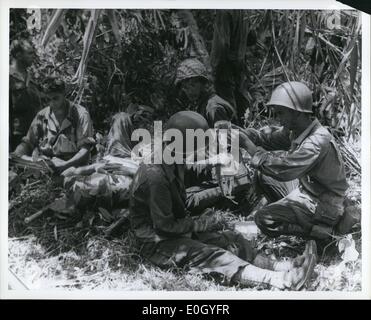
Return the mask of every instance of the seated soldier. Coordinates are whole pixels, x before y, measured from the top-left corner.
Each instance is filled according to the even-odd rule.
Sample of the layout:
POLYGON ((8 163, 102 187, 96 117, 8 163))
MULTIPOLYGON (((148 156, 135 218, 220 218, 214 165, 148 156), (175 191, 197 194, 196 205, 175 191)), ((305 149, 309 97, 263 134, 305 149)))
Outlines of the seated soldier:
POLYGON ((194 58, 190 58, 181 62, 177 70, 175 84, 179 91, 179 95, 176 102, 179 106, 175 109, 184 110, 193 110, 203 115, 207 120, 210 127, 213 127, 215 123, 220 120, 226 120, 230 121, 236 119, 235 111, 231 104, 219 96, 212 92, 210 83, 205 66, 198 60, 194 58))
MULTIPOLYGON (((307 86, 299 82, 288 82, 280 85, 273 92, 268 105, 273 107, 274 113, 283 126, 280 130, 273 129, 259 132, 253 131, 240 131, 240 145, 247 150, 252 157, 252 165, 259 170, 262 174, 272 178, 271 186, 276 185, 277 181, 284 182, 299 179, 299 185, 292 192, 261 209, 256 213, 255 220, 260 229, 266 234, 272 236, 278 236, 284 234, 297 235, 317 239, 328 239, 341 218, 344 210, 343 204, 345 192, 348 186, 345 175, 344 164, 337 146, 330 132, 321 125, 317 119, 312 120, 312 94, 307 86), (273 151, 264 149, 274 144, 282 147, 273 151), (256 147, 257 144, 264 147, 256 147)), ((270 191, 266 184, 265 190, 270 191)))
MULTIPOLYGON (((130 198, 130 213, 131 227, 136 238, 140 254, 156 265, 165 268, 181 267, 204 274, 217 275, 223 277, 229 283, 238 283, 245 285, 264 283, 280 288, 300 289, 309 277, 313 269, 316 260, 314 242, 309 242, 303 255, 291 260, 278 262, 274 261, 263 255, 257 254, 250 241, 246 240, 241 234, 232 231, 214 232, 221 229, 219 221, 212 215, 203 215, 195 220, 191 218, 185 208, 184 165, 184 159, 190 155, 184 150, 182 163, 166 164, 141 164, 134 178, 130 198)), ((201 115, 191 111, 182 111, 172 115, 167 124, 166 129, 178 129, 184 137, 186 129, 195 129, 208 130, 207 121, 201 115)))
POLYGON ((85 164, 89 161, 90 151, 95 142, 93 138, 93 128, 91 119, 88 111, 83 107, 67 100, 65 96, 65 85, 63 81, 53 77, 48 77, 44 84, 44 90, 49 106, 39 111, 33 120, 27 134, 22 141, 17 147, 13 154, 20 157, 28 157, 32 156, 33 160, 37 157, 44 159, 48 159, 48 163, 55 172, 60 173, 72 166, 80 166, 85 164))
MULTIPOLYGON (((229 121, 236 120, 236 114, 234 109, 230 103, 219 96, 212 91, 212 86, 208 77, 205 66, 197 59, 193 58, 189 58, 181 62, 177 69, 175 83, 179 93, 177 97, 175 110, 191 110, 196 111, 204 116, 207 120, 210 127, 214 127, 214 125, 217 121, 224 120, 229 121)), ((199 210, 211 204, 219 204, 222 206, 230 206, 231 202, 225 199, 222 194, 219 187, 215 185, 209 184, 205 186, 200 186, 201 181, 211 181, 211 173, 208 169, 196 174, 193 168, 186 171, 186 186, 189 187, 189 195, 187 203, 192 209, 197 206, 199 210)))

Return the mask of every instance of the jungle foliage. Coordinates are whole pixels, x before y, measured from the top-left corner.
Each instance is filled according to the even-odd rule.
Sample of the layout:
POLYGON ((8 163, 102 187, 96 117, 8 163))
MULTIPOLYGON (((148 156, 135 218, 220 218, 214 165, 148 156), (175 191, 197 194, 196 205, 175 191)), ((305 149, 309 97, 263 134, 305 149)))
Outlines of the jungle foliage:
MULTIPOLYGON (((31 39, 37 51, 38 60, 33 67, 33 76, 41 81, 48 74, 61 75, 69 84, 71 98, 81 102, 90 110, 96 129, 103 131, 108 129, 109 116, 117 111, 126 109, 130 103, 153 105, 165 119, 172 112, 171 99, 174 94, 173 79, 177 64, 186 57, 195 56, 209 66, 208 55, 211 50, 216 10, 121 10, 15 9, 11 11, 10 40, 25 38, 31 39)), ((265 104, 273 88, 283 81, 292 80, 305 81, 314 92, 315 112, 321 121, 345 137, 347 142, 359 136, 361 113, 361 22, 358 11, 268 10, 249 10, 247 14, 250 28, 257 36, 257 43, 249 47, 246 57, 247 79, 243 85, 244 95, 247 99, 246 126, 252 126, 269 116, 265 104)))

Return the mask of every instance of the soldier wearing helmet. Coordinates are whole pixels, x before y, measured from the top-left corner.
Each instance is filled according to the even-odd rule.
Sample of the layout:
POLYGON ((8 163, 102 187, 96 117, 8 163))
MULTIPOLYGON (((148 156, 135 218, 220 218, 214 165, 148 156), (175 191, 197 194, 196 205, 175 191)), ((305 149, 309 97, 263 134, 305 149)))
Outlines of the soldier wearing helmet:
POLYGON ((337 146, 331 133, 320 124, 318 120, 312 118, 312 93, 306 85, 300 82, 287 82, 278 86, 273 92, 268 105, 272 107, 277 118, 281 124, 282 128, 265 129, 259 132, 252 130, 244 131, 240 136, 241 145, 252 155, 252 165, 258 169, 259 173, 271 179, 271 188, 263 187, 266 197, 274 202, 259 210, 255 216, 256 223, 265 234, 272 236, 276 236, 284 234, 298 235, 315 239, 328 239, 340 221, 344 211, 343 204, 345 192, 348 186, 345 175, 344 164, 337 146), (279 190, 283 182, 295 181, 295 178, 299 181, 297 187, 287 194, 280 194, 273 191, 274 187, 279 190))
POLYGON ((203 115, 207 120, 209 126, 213 127, 215 123, 220 120, 226 120, 230 121, 235 119, 236 115, 234 109, 231 104, 219 96, 212 92, 208 75, 205 67, 198 59, 190 58, 181 62, 176 73, 175 84, 179 92, 176 103, 178 105, 177 109, 182 110, 193 110, 203 115))
MULTIPOLYGON (((130 215, 131 227, 136 238, 140 254, 156 265, 164 268, 183 267, 202 274, 219 274, 230 283, 235 282, 245 285, 258 282, 269 284, 282 289, 286 288, 299 289, 303 286, 313 269, 316 258, 313 253, 315 243, 309 242, 303 255, 289 261, 274 261, 263 255, 257 254, 251 243, 240 235, 231 231, 219 231, 222 225, 212 210, 196 218, 192 218, 186 208, 186 196, 184 182, 184 166, 182 162, 173 164, 141 164, 134 178, 130 196, 130 215)), ((173 115, 168 121, 165 129, 176 129, 184 134, 186 129, 207 130, 208 126, 206 119, 201 115, 192 111, 181 111, 173 115)), ((189 154, 188 149, 183 155, 184 160, 189 154)), ((164 147, 169 146, 165 143, 164 147)))

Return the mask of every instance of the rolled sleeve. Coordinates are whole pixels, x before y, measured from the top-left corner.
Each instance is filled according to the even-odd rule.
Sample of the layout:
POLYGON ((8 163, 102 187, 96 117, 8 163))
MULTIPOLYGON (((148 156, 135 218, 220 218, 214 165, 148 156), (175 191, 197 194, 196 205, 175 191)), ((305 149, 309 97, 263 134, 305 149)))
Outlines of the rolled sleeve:
POLYGON ((77 146, 79 149, 85 147, 89 149, 95 144, 95 140, 93 136, 94 134, 92 122, 89 113, 86 111, 79 114, 79 118, 78 125, 76 129, 76 141, 77 146))

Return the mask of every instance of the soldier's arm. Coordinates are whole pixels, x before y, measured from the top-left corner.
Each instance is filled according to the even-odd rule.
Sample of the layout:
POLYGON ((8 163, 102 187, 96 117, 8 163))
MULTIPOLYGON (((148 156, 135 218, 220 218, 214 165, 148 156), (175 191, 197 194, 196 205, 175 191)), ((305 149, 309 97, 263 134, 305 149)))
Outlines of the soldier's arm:
POLYGON ((245 129, 244 132, 253 143, 264 148, 264 149, 273 151, 274 150, 288 150, 291 144, 289 131, 284 129, 285 128, 272 126, 270 127, 265 127, 259 130, 253 129, 254 128, 245 129))
POLYGON ((91 119, 89 113, 86 111, 79 114, 79 118, 77 124, 76 131, 76 135, 77 147, 79 150, 70 160, 64 161, 58 158, 54 158, 51 160, 53 169, 58 173, 59 173, 71 167, 78 167, 87 164, 91 148, 94 146, 95 142, 93 135, 93 128, 91 119))
POLYGON ((13 153, 15 155, 20 157, 23 156, 31 156, 31 155, 33 151, 37 146, 39 140, 40 122, 38 118, 38 115, 36 115, 31 124, 27 134, 26 136, 22 138, 22 142, 18 145, 13 153))
POLYGON ((290 181, 302 177, 315 166, 321 154, 321 146, 311 139, 306 140, 296 149, 292 152, 286 151, 265 151, 259 150, 254 154, 251 164, 258 169, 264 174, 272 177, 280 181, 290 181))
POLYGON ((225 109, 221 107, 216 108, 214 107, 215 108, 210 108, 207 112, 206 116, 210 127, 213 127, 216 122, 221 120, 225 120, 227 121, 231 120, 227 113, 225 109))
POLYGON ((168 236, 177 236, 188 233, 193 231, 194 225, 193 220, 189 217, 179 219, 175 218, 173 211, 171 196, 168 183, 164 179, 160 179, 156 177, 153 177, 149 186, 151 215, 154 229, 160 234, 168 236))
POLYGON ((214 127, 214 124, 218 121, 223 120, 230 121, 234 119, 235 115, 233 107, 227 102, 223 103, 214 100, 214 99, 210 99, 206 107, 206 116, 208 123, 210 127, 214 127))
POLYGON ((90 115, 87 110, 85 111, 80 113, 76 129, 76 135, 77 147, 78 149, 83 148, 90 150, 95 144, 93 125, 90 115))
POLYGON ((82 147, 72 158, 67 161, 62 160, 58 158, 55 158, 51 159, 52 166, 55 171, 55 172, 60 173, 67 169, 71 167, 78 167, 87 164, 87 163, 89 159, 90 150, 86 147, 82 147))

